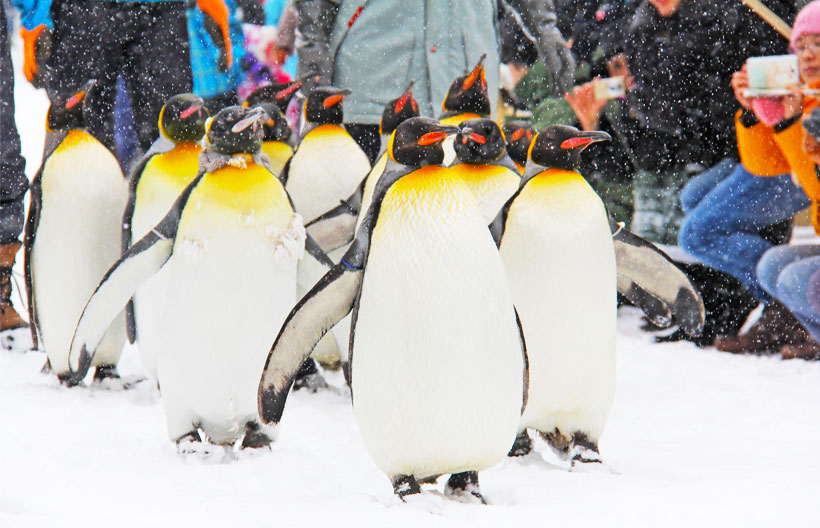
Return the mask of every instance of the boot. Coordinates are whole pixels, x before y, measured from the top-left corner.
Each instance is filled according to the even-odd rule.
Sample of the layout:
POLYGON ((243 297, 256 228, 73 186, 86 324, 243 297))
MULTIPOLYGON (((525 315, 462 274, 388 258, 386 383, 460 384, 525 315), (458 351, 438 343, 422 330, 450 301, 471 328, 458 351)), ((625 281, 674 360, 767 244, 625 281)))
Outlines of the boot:
POLYGON ((813 360, 820 359, 820 343, 814 340, 813 340, 797 344, 785 345, 780 348, 780 352, 782 359, 786 360, 791 359, 796 359, 813 360))
POLYGON ((10 330, 28 327, 28 323, 20 316, 14 308, 11 301, 12 286, 11 282, 12 268, 16 254, 23 244, 18 241, 8 244, 0 245, 0 333, 10 330))
POLYGON ((778 349, 782 346, 803 343, 810 340, 810 336, 798 321, 785 306, 778 302, 774 301, 765 307, 761 316, 749 329, 746 333, 733 336, 720 336, 715 339, 715 347, 719 350, 732 353, 749 353, 769 351, 778 349))

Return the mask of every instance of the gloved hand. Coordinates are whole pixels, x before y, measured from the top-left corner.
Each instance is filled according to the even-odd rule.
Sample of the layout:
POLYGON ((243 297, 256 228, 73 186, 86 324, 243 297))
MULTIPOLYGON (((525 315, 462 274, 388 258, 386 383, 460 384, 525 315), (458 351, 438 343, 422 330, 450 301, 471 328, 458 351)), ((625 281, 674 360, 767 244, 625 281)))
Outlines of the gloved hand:
POLYGON ((233 61, 232 46, 229 33, 229 11, 224 0, 197 0, 197 5, 204 15, 204 26, 209 35, 214 43, 220 49, 219 69, 223 72, 227 72, 233 61))
POLYGON ((45 80, 46 70, 45 65, 50 57, 52 45, 51 32, 45 24, 40 24, 31 30, 21 27, 20 32, 23 41, 24 51, 24 58, 23 71, 26 78, 36 88, 43 88, 45 85, 45 80))

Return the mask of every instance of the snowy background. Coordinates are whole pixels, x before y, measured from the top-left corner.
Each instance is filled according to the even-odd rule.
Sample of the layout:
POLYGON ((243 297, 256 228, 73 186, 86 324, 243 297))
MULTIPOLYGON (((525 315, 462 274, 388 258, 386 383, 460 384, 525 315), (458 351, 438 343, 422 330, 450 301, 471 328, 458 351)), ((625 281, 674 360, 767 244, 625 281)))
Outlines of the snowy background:
MULTIPOLYGON (((534 455, 506 461, 479 476, 488 506, 456 503, 442 495, 444 481, 404 504, 394 497, 389 481, 371 461, 361 441, 341 374, 331 374, 330 381, 340 390, 315 394, 296 393, 290 397, 273 450, 255 454, 180 457, 167 437, 160 395, 151 381, 139 382, 129 391, 60 387, 55 377, 40 375, 44 353, 0 353, 0 527, 204 526, 281 527, 299 526, 402 527, 554 526, 707 527, 820 527, 820 458, 813 453, 820 447, 820 362, 782 361, 777 357, 734 356, 684 343, 652 344, 652 336, 640 331, 640 313, 626 308, 619 314, 617 390, 613 411, 600 445, 605 464, 567 470, 538 439, 534 455)), ((30 176, 36 172, 41 154, 47 101, 44 93, 34 90, 17 74, 17 117, 30 176)), ((127 381, 146 376, 134 348, 126 350, 119 369, 127 381)), ((19 66, 20 42, 13 52, 19 66)))

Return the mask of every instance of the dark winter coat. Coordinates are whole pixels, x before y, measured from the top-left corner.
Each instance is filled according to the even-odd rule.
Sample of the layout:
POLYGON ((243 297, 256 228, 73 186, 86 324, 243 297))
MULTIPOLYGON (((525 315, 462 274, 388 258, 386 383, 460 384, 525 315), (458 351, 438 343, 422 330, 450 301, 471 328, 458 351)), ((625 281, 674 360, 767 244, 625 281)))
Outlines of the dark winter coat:
MULTIPOLYGON (((740 69, 748 56, 785 53, 787 42, 741 3, 735 0, 684 0, 674 15, 664 18, 645 0, 638 7, 622 39, 635 85, 628 95, 629 112, 639 121, 642 132, 634 149, 638 160, 644 169, 655 170, 675 164, 694 162, 709 167, 727 155, 737 159, 733 118, 737 105, 730 84, 732 73, 740 69)), ((793 3, 769 1, 768 5, 788 20, 793 12, 793 3)))

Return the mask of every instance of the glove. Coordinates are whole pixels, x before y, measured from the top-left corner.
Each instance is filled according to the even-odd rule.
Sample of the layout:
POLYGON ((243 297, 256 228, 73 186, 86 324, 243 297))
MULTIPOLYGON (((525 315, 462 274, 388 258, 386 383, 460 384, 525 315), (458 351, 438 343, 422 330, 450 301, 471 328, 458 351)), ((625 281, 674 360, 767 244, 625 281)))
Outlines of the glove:
POLYGON ((24 58, 23 71, 26 78, 36 88, 43 88, 45 85, 45 65, 51 53, 51 32, 45 24, 40 24, 31 30, 21 27, 20 32, 23 41, 24 53, 24 58))
POLYGON ((219 65, 220 71, 227 72, 233 60, 232 46, 229 33, 229 11, 223 0, 197 0, 197 5, 204 15, 204 26, 214 44, 218 47, 220 52, 219 65))

